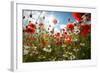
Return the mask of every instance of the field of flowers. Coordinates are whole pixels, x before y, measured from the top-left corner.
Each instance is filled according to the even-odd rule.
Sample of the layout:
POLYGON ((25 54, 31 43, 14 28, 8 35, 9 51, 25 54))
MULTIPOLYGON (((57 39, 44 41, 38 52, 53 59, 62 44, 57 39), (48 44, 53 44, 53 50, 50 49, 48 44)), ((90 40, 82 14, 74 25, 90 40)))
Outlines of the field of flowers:
MULTIPOLYGON (((23 62, 34 62, 51 61, 60 61, 67 60, 65 61, 70 60, 78 60, 91 59, 91 22, 90 24, 91 18, 91 14, 89 13, 77 13, 73 12, 72 14, 73 18, 77 21, 75 22, 70 22, 70 19, 68 19, 69 23, 67 23, 65 27, 61 29, 60 28, 60 32, 56 32, 55 34, 54 27, 52 30, 48 29, 52 26, 50 26, 47 28, 45 28, 46 23, 45 25, 43 22, 37 23, 32 23, 30 20, 29 22, 25 28, 23 28, 23 62), (48 31, 49 30, 51 31, 48 31)), ((57 21, 58 22, 55 18, 53 21, 53 22, 56 26, 57 21)), ((45 17, 42 18, 45 19, 45 17)), ((23 18, 25 18, 24 16, 23 18)))

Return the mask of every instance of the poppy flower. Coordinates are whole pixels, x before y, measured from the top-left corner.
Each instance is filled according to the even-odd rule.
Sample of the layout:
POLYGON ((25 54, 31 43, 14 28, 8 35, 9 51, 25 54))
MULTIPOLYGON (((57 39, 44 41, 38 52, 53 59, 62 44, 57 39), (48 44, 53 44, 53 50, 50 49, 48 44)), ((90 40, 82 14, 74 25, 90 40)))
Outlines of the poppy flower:
POLYGON ((67 24, 67 28, 71 30, 71 32, 74 28, 74 24, 70 23, 71 24, 67 24))
POLYGON ((47 40, 42 39, 41 42, 41 47, 47 47, 49 43, 47 40))
POLYGON ((84 13, 80 13, 74 12, 73 14, 72 12, 72 16, 78 21, 81 21, 82 19, 82 15, 84 15, 84 13))
POLYGON ((72 42, 72 37, 71 36, 67 36, 65 39, 65 43, 71 44, 72 42))
POLYGON ((91 25, 85 24, 84 25, 80 25, 80 28, 81 32, 80 33, 81 35, 86 37, 91 31, 91 25))
POLYGON ((31 23, 27 26, 31 26, 29 27, 36 29, 36 25, 32 23, 31 23))
POLYGON ((89 31, 87 30, 83 30, 81 33, 82 36, 86 37, 89 33, 89 31))
POLYGON ((36 25, 32 23, 29 23, 28 27, 27 25, 26 28, 25 32, 30 33, 35 33, 36 29, 36 25))
POLYGON ((35 29, 27 28, 23 31, 25 32, 30 33, 32 33, 30 34, 35 33, 35 29))

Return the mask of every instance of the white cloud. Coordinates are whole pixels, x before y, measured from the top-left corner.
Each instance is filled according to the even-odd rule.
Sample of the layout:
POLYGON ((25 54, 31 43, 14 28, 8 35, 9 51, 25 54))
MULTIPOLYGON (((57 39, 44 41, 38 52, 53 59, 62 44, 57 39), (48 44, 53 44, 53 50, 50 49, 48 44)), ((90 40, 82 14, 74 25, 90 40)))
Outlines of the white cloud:
POLYGON ((60 25, 60 29, 64 29, 66 26, 67 25, 61 24, 60 25))
POLYGON ((59 32, 60 34, 60 30, 57 28, 55 28, 54 30, 54 34, 55 33, 59 32))

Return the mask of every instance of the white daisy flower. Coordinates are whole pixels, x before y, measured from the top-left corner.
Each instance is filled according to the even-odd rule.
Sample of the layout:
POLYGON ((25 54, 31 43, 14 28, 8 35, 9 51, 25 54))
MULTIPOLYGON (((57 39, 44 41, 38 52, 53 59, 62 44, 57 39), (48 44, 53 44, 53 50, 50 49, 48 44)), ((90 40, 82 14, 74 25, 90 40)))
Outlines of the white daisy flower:
POLYGON ((73 55, 68 58, 71 60, 72 60, 76 58, 75 55, 73 55))
POLYGON ((48 45, 49 49, 51 46, 52 45, 48 45))
POLYGON ((51 53, 49 52, 53 51, 51 49, 43 48, 43 51, 51 53))
POLYGON ((81 46, 85 46, 85 43, 80 43, 81 46))
POLYGON ((34 48, 36 49, 38 47, 35 46, 34 48))
POLYGON ((80 31, 78 27, 74 27, 74 34, 76 34, 76 35, 80 33, 80 31))
POLYGON ((26 55, 29 53, 29 50, 24 49, 23 54, 26 55))
POLYGON ((31 47, 27 46, 24 45, 25 50, 26 49, 30 48, 31 47))
POLYGON ((79 40, 76 38, 72 40, 75 42, 77 42, 79 40))
POLYGON ((80 50, 75 48, 74 47, 73 51, 78 52, 80 50))

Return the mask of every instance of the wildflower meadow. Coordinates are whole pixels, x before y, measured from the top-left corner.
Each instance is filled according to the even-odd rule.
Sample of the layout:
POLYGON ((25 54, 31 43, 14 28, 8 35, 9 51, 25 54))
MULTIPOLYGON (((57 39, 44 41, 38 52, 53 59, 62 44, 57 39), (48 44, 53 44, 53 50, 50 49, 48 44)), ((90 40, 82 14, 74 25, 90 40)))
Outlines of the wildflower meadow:
POLYGON ((22 17, 23 39, 22 38, 23 43, 23 47, 22 52, 23 52, 22 59, 23 57, 23 62, 36 62, 53 61, 65 61, 76 60, 80 60, 91 59, 91 15, 90 13, 74 12, 70 12, 52 11, 48 11, 30 10, 23 10, 22 17))

